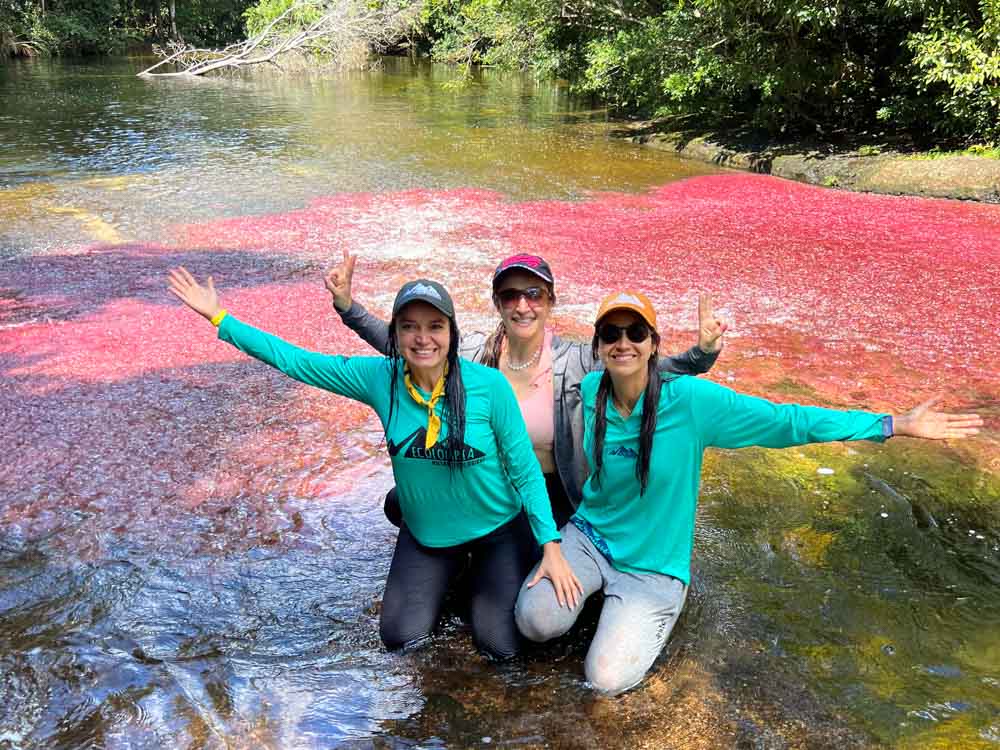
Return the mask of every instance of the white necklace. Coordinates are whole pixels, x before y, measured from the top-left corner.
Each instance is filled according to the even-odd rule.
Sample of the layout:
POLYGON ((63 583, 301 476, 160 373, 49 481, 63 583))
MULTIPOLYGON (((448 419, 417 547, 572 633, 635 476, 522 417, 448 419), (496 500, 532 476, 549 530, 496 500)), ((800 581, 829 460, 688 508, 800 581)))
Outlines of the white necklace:
POLYGON ((539 361, 542 349, 542 347, 539 347, 531 358, 520 364, 514 364, 510 357, 509 351, 507 354, 508 367, 511 371, 518 372, 526 369, 534 365, 539 361))

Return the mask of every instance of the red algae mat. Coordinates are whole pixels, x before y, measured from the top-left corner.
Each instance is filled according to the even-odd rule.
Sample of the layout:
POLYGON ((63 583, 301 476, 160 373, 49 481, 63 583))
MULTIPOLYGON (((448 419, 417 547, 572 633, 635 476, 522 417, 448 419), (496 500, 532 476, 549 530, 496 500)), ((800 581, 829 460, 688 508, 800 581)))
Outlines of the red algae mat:
POLYGON ((346 195, 317 200, 306 210, 275 216, 244 218, 185 228, 181 236, 197 245, 309 255, 324 265, 346 248, 361 255, 359 299, 385 301, 399 281, 422 273, 440 279, 468 300, 465 311, 485 313, 490 270, 498 259, 516 250, 543 254, 555 266, 563 323, 583 334, 600 297, 612 287, 628 285, 647 291, 657 304, 666 334, 680 346, 690 341, 679 333, 693 329, 695 293, 709 291, 734 325, 724 369, 745 369, 747 358, 778 358, 760 371, 775 369, 818 385, 830 381, 828 397, 844 401, 864 383, 875 382, 868 397, 882 405, 910 404, 914 395, 942 388, 995 397, 1000 389, 1000 338, 993 334, 1000 322, 1000 211, 995 206, 838 192, 757 175, 727 174, 680 181, 643 195, 601 194, 582 202, 546 201, 510 204, 497 194, 477 190, 346 195))
POLYGON ((301 508, 355 491, 373 492, 388 481, 376 427, 365 408, 284 379, 216 340, 210 327, 165 292, 166 269, 183 263, 199 277, 212 272, 226 307, 243 319, 306 347, 332 352, 366 353, 333 313, 320 277, 345 248, 359 255, 354 296, 382 315, 401 281, 418 276, 437 278, 454 291, 465 330, 493 327, 488 294, 492 266, 505 255, 525 251, 545 255, 557 273, 557 328, 583 335, 604 291, 626 286, 646 291, 656 303, 668 347, 681 350, 694 342, 697 292, 710 292, 733 326, 713 377, 740 390, 791 400, 875 409, 902 409, 941 391, 947 406, 981 409, 990 422, 974 453, 981 468, 999 472, 996 427, 1000 394, 1000 207, 836 192, 757 175, 725 174, 683 180, 644 194, 598 194, 581 201, 510 202, 497 193, 475 190, 341 194, 315 200, 302 210, 177 227, 161 245, 96 246, 62 254, 14 257, 0 264, 0 354, 4 456, 0 521, 31 534, 60 525, 63 508, 117 513, 112 531, 157 518, 157 537, 169 544, 171 520, 190 512, 213 519, 201 536, 189 533, 184 545, 215 544, 220 534, 236 546, 265 542, 282 529, 301 530, 301 508))

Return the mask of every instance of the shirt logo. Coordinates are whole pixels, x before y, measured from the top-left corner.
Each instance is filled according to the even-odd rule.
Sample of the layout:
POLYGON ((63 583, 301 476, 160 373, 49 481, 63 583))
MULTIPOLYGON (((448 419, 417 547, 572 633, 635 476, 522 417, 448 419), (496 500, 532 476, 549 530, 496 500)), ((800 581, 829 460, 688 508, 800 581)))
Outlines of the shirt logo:
POLYGON ((637 452, 626 446, 621 446, 609 452, 609 455, 633 459, 639 458, 637 452))
POLYGON ((432 286, 420 283, 416 283, 403 293, 402 300, 418 294, 440 300, 442 299, 441 295, 432 286))
POLYGON ((448 445, 447 441, 440 439, 430 448, 425 448, 426 438, 426 427, 421 427, 397 443, 387 437, 387 446, 390 457, 396 457, 404 447, 408 446, 401 457, 406 458, 431 461, 436 465, 445 465, 450 461, 468 465, 477 463, 485 458, 485 453, 465 443, 460 446, 448 445))

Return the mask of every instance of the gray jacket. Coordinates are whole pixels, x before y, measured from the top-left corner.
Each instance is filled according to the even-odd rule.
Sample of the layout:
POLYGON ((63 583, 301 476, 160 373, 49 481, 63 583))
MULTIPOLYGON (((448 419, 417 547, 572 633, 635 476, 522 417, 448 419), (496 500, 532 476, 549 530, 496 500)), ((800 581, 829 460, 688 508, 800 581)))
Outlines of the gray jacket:
MULTIPOLYGON (((583 410, 580 390, 581 380, 590 372, 603 369, 603 363, 593 358, 590 345, 568 341, 553 335, 552 343, 554 406, 554 459, 561 481, 574 508, 582 501, 582 488, 589 472, 583 449, 583 410)), ((344 323, 381 354, 388 352, 388 325, 355 301, 347 311, 337 311, 344 323)), ((682 354, 661 358, 658 365, 661 372, 696 375, 706 372, 715 364, 718 353, 707 354, 695 346, 682 354)), ((480 332, 462 336, 459 347, 459 356, 480 363, 485 353, 487 336, 480 332)))

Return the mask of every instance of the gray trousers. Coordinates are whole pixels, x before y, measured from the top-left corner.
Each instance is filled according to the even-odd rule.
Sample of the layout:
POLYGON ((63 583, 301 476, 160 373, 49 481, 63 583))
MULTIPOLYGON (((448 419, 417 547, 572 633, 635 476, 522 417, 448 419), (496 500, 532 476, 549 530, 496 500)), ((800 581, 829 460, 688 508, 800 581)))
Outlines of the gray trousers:
POLYGON ((515 607, 516 623, 522 634, 531 641, 542 642, 564 635, 575 622, 586 598, 601 590, 605 596, 597 629, 585 659, 585 677, 595 689, 608 694, 618 694, 638 684, 661 652, 684 605, 688 589, 683 582, 671 576, 653 573, 637 574, 618 571, 584 534, 571 523, 561 529, 563 554, 583 586, 584 596, 575 608, 559 607, 551 581, 544 579, 530 589, 523 584, 515 607))

